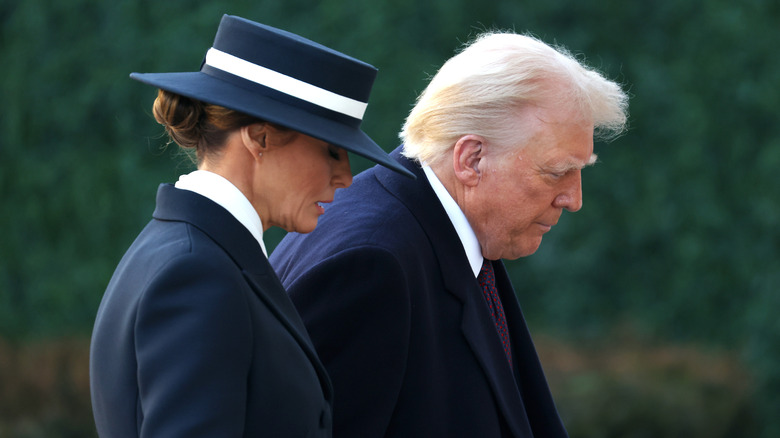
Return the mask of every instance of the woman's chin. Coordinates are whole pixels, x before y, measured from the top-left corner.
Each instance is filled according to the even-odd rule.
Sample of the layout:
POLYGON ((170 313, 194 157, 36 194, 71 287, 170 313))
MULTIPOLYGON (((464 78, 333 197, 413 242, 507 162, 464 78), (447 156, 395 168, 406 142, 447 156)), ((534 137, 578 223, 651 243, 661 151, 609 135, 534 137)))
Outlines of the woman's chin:
POLYGON ((314 219, 313 221, 307 221, 306 223, 302 223, 294 224, 295 225, 286 231, 290 232, 295 232, 301 234, 307 234, 313 231, 316 227, 318 220, 314 219))

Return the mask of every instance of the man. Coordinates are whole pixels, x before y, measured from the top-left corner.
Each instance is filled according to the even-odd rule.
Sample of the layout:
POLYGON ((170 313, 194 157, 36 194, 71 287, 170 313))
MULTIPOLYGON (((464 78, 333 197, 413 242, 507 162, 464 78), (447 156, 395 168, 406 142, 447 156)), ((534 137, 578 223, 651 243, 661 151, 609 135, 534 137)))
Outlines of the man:
POLYGON ((442 67, 416 102, 400 134, 405 144, 390 155, 418 177, 414 181, 377 167, 362 173, 330 206, 311 235, 287 235, 270 259, 300 312, 334 384, 334 437, 566 437, 514 292, 500 258, 513 259, 533 254, 564 209, 574 212, 582 207, 581 170, 594 162, 593 133, 617 134, 625 127, 627 98, 618 85, 582 66, 569 55, 532 38, 509 33, 483 35, 442 67))

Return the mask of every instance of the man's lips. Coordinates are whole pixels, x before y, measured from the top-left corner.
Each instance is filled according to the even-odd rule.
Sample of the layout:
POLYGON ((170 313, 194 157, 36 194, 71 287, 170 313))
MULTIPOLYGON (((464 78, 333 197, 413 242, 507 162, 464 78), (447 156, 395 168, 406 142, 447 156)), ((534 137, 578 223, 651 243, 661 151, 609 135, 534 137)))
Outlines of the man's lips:
POLYGON ((556 222, 550 223, 536 222, 537 225, 541 227, 544 232, 550 231, 553 226, 557 224, 557 220, 556 222))

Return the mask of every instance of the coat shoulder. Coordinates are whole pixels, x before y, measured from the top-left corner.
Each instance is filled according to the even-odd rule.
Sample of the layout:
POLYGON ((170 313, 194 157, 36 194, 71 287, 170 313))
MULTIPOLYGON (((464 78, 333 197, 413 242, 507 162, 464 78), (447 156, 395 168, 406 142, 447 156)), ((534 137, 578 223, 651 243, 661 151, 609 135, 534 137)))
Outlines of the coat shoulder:
POLYGON ((425 233, 411 210, 394 194, 386 190, 370 173, 360 175, 349 189, 337 192, 335 201, 327 207, 324 215, 320 217, 318 224, 314 231, 308 234, 288 233, 270 256, 271 264, 282 279, 295 275, 294 271, 309 267, 342 252, 353 251, 365 248, 367 252, 381 251, 400 259, 407 258, 419 250, 419 243, 426 240, 425 233))

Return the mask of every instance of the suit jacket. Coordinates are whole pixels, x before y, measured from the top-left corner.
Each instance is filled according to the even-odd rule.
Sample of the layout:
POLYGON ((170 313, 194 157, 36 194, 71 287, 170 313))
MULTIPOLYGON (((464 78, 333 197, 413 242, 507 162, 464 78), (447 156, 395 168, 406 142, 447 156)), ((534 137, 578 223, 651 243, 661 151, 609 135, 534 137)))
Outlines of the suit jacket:
POLYGON ((457 233, 419 166, 399 154, 399 148, 390 155, 417 176, 416 182, 377 166, 357 176, 350 188, 340 191, 311 235, 287 234, 270 259, 303 319, 334 384, 334 436, 349 437, 566 437, 566 432, 560 420, 520 308, 502 262, 494 263, 498 287, 508 322, 514 357, 514 368, 510 368, 479 285, 474 276, 457 233))
POLYGON ((112 277, 98 311, 91 343, 90 370, 93 410, 100 437, 254 437, 258 436, 321 437, 331 436, 332 387, 301 320, 252 234, 222 207, 203 196, 168 185, 160 185, 154 217, 125 254, 112 277))

